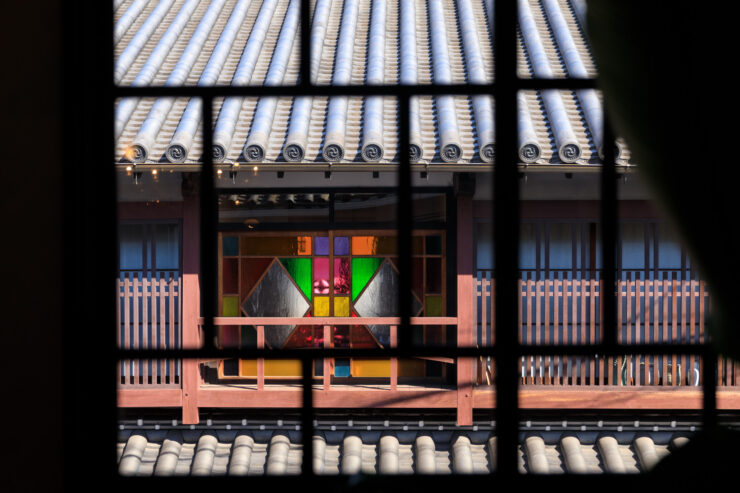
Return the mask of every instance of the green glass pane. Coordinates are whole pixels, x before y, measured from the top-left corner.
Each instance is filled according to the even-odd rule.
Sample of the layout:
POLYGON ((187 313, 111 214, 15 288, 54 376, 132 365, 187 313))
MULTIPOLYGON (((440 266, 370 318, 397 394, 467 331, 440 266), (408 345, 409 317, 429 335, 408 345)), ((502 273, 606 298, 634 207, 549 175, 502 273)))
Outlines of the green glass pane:
POLYGON ((281 258, 280 260, 283 265, 299 287, 308 299, 311 300, 311 258, 281 258))
POLYGON ((442 316, 442 296, 426 296, 425 316, 442 316))
POLYGON ((222 312, 222 316, 229 317, 236 317, 240 315, 239 310, 239 303, 238 296, 223 296, 222 312))
POLYGON ((383 259, 381 258, 352 258, 352 299, 354 301, 372 277, 380 265, 383 259))
POLYGON ((257 333, 254 327, 250 326, 240 326, 241 336, 241 348, 257 348, 257 333))

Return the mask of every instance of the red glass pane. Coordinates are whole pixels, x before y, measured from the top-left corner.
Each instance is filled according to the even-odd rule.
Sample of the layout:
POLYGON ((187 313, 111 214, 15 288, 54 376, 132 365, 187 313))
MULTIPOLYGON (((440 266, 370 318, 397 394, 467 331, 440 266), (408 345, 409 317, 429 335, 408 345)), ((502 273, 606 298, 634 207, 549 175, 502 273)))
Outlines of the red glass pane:
POLYGON ((314 281, 313 283, 314 293, 319 294, 329 294, 329 258, 314 258, 314 281))
POLYGON ((314 342, 313 331, 313 327, 304 325, 297 327, 290 336, 283 347, 286 348, 304 348, 313 346, 314 342))
POLYGON ((362 326, 352 326, 350 329, 350 333, 351 343, 353 348, 377 348, 378 346, 375 340, 366 327, 362 326))
POLYGON ((224 258, 222 266, 222 284, 223 294, 238 294, 238 259, 224 258))
POLYGON ((334 329, 334 347, 349 347, 350 343, 350 330, 349 326, 336 326, 334 329))
POLYGON ((219 348, 233 348, 238 347, 239 343, 239 326, 220 326, 219 343, 219 348))
POLYGON ((255 285, 262 276, 272 262, 273 258, 250 258, 241 260, 241 280, 240 293, 242 300, 246 299, 255 285))
POLYGON ((442 263, 440 258, 426 258, 426 293, 442 293, 442 263))
POLYGON ((334 289, 336 294, 349 294, 350 290, 350 267, 349 258, 334 258, 334 289))

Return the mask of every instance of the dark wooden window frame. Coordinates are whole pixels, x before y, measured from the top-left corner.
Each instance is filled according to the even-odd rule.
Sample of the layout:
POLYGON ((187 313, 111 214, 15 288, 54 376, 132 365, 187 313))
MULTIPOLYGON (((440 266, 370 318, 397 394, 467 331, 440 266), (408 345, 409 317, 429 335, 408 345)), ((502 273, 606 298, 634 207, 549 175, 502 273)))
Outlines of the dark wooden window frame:
MULTIPOLYGON (((438 356, 493 356, 497 367, 496 402, 497 467, 495 474, 500 478, 552 486, 555 480, 572 486, 600 483, 592 478, 565 475, 561 478, 520 476, 517 465, 519 410, 517 404, 517 363, 523 351, 514 332, 500 329, 515 324, 518 269, 519 201, 516 126, 516 93, 520 90, 597 88, 596 80, 572 79, 519 79, 516 74, 516 42, 517 8, 515 2, 495 2, 493 21, 496 82, 487 85, 361 86, 314 86, 309 83, 309 55, 301 56, 301 83, 296 87, 117 87, 112 84, 113 53, 111 36, 113 21, 110 4, 78 3, 63 12, 64 21, 76 29, 65 29, 65 59, 74 76, 65 76, 65 88, 73 91, 64 99, 69 118, 63 132, 69 151, 78 151, 74 146, 81 131, 95 137, 83 152, 97 156, 78 160, 79 152, 65 156, 66 220, 73 229, 65 237, 85 241, 98 237, 104 248, 92 252, 88 258, 72 257, 65 261, 65 270, 69 275, 94 274, 76 282, 75 286, 90 286, 90 279, 100 279, 104 286, 115 269, 115 175, 99 159, 112 156, 113 101, 120 97, 201 97, 203 102, 203 128, 212 128, 212 99, 223 96, 366 95, 392 95, 399 98, 400 149, 409 149, 408 117, 409 97, 419 94, 493 94, 496 101, 496 135, 498 163, 513 163, 493 167, 494 210, 505 211, 495 223, 497 279, 500 287, 496 293, 496 346, 489 348, 450 348, 438 351, 438 356), (70 110, 81 100, 85 102, 81 117, 70 110), (86 199, 91 195, 100 199, 94 212, 86 199), (103 93, 102 98, 92 97, 96 90, 103 93)), ((92 461, 83 473, 99 474, 112 486, 130 489, 151 486, 159 482, 117 477, 113 450, 116 422, 113 364, 117 359, 136 357, 190 357, 229 356, 213 349, 213 318, 216 312, 216 289, 203 289, 202 309, 207 345, 199 350, 161 351, 131 351, 116 349, 111 337, 82 342, 74 351, 92 351, 110 372, 86 382, 97 386, 94 398, 73 390, 74 403, 66 413, 67 420, 80 424, 79 412, 99 410, 99 415, 88 420, 89 436, 110 439, 110 452, 92 461)), ((309 359, 342 354, 340 350, 318 350, 300 355, 285 352, 284 358, 302 358, 304 366, 302 424, 304 446, 302 474, 296 478, 250 478, 250 483, 258 487, 280 482, 306 486, 308 481, 331 488, 358 486, 344 478, 315 477, 312 466, 312 397, 309 359)), ((611 286, 615 281, 617 210, 615 156, 613 146, 606 145, 601 175, 601 212, 604 282, 611 286)), ((212 156, 205 152, 201 175, 201 285, 216 286, 217 219, 212 156)), ((409 217, 411 184, 408 155, 402 153, 399 169, 399 257, 410 259, 409 217)), ((94 308, 65 307, 65 326, 113 320, 113 302, 101 293, 94 308)), ((458 486, 463 478, 413 477, 379 477, 363 487, 458 486)), ((612 298, 604 308, 604 338, 598 352, 615 355, 622 351, 616 344, 615 304, 612 298)), ((703 427, 710 430, 716 423, 716 384, 710 377, 703 388, 703 427)), ((713 350, 706 345, 672 345, 670 353, 703 355, 706 375, 714 375, 716 360, 713 350)), ((399 348, 382 353, 391 356, 417 355, 403 329, 408 327, 409 313, 401 313, 399 348)), ((574 346, 567 348, 540 347, 541 354, 587 354, 595 348, 574 346)), ((401 274, 400 305, 407 312, 410 277, 406 267, 401 274)), ((309 17, 302 15, 301 46, 310 46, 309 17)), ((634 352, 658 354, 666 352, 664 346, 644 345, 633 347, 634 352)), ((612 483, 637 484, 639 477, 604 478, 612 483)), ((249 357, 269 357, 264 351, 233 352, 249 357)), ((605 118, 604 142, 611 142, 615 139, 605 118)), ((193 479, 171 480, 173 487, 192 485, 193 479)), ((211 478, 212 484, 234 482, 236 478, 211 478)), ((212 135, 204 132, 204 149, 212 147, 212 135)), ((70 375, 79 375, 72 361, 64 364, 70 375)), ((303 14, 309 10, 309 0, 301 0, 303 14)), ((80 440, 72 434, 80 427, 72 427, 66 438, 80 440)))

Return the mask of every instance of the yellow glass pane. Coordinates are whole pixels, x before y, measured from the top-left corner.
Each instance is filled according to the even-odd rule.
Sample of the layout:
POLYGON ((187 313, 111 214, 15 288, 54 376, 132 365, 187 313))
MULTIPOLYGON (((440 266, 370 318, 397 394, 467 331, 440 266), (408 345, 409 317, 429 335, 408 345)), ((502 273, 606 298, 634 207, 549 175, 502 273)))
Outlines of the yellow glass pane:
POLYGON ((400 359, 398 366, 398 371, 399 377, 421 377, 425 376, 425 362, 421 360, 409 359, 400 359))
POLYGON ((330 298, 327 296, 316 296, 314 302, 314 316, 320 317, 325 316, 330 316, 330 298))
MULTIPOLYGON (((300 378, 301 374, 301 360, 265 360, 265 377, 295 377, 300 378)), ((239 376, 249 378, 257 378, 257 360, 240 360, 241 371, 239 376)))
POLYGON ((334 302, 334 316, 341 317, 346 317, 350 316, 349 307, 349 297, 335 297, 334 302))
POLYGON ((224 296, 222 306, 222 316, 229 317, 234 317, 239 316, 239 305, 238 296, 224 296))
POLYGON ((375 359, 362 359, 354 358, 352 365, 352 373, 354 377, 390 377, 390 360, 386 359, 381 360, 375 359))

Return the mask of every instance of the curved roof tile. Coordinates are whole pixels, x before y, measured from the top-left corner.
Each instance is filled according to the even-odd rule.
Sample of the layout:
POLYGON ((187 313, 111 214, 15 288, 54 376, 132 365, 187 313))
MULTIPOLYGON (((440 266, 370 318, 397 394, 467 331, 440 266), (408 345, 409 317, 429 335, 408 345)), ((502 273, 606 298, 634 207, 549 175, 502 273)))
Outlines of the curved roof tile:
MULTIPOLYGON (((383 59, 383 83, 401 83, 402 55, 408 56, 408 47, 401 51, 405 30, 414 29, 416 47, 414 76, 419 83, 461 83, 493 80, 493 35, 489 24, 493 2, 489 0, 415 0, 409 13, 401 13, 403 2, 390 1, 386 4, 384 36, 380 36, 377 25, 372 36, 372 0, 352 0, 350 9, 343 0, 314 0, 311 9, 324 13, 315 40, 312 72, 317 84, 331 84, 342 70, 342 84, 376 83, 380 78, 373 60, 383 59), (353 43, 349 57, 337 68, 337 59, 339 39, 349 38, 353 43), (353 25, 353 32, 342 36, 346 24, 353 25), (432 33, 442 29, 444 34, 435 38, 432 33)), ((123 0, 116 10, 116 77, 121 85, 167 85, 176 66, 188 68, 186 75, 177 77, 176 84, 203 85, 204 73, 215 51, 225 55, 216 74, 209 74, 207 84, 230 85, 238 76, 238 69, 251 34, 263 36, 247 84, 268 84, 267 77, 277 45, 290 47, 290 55, 281 75, 282 84, 293 85, 299 80, 300 30, 283 28, 292 0, 279 0, 269 16, 260 17, 265 1, 250 1, 235 33, 224 30, 228 22, 234 23, 234 10, 245 5, 237 0, 123 0), (210 7, 219 7, 216 21, 198 29, 210 7), (294 42, 279 43, 281 36, 294 36, 294 42), (190 43, 194 35, 205 36, 201 43, 190 43), (133 51, 138 55, 131 60, 127 59, 133 51)), ((490 97, 419 96, 413 104, 413 144, 419 147, 421 163, 486 164, 493 155, 490 97), (459 152, 441 152, 452 143, 460 147, 459 152)), ((562 90, 554 96, 529 90, 519 99, 525 103, 527 112, 520 113, 519 124, 528 137, 520 145, 536 143, 540 154, 526 162, 563 164, 563 157, 577 165, 598 164, 598 137, 589 126, 601 116, 594 106, 602 96, 562 90), (582 154, 574 161, 563 146, 576 143, 582 154), (555 131, 562 126, 570 129, 570 140, 559 139, 555 131), (554 100, 560 113, 551 117, 554 100)), ((539 63, 546 62, 553 77, 596 75, 596 67, 581 22, 581 4, 572 0, 522 0, 528 18, 522 20, 539 36, 527 36, 519 31, 518 67, 519 77, 533 77, 537 73, 531 57, 535 51, 539 63)), ((117 103, 117 161, 167 162, 166 151, 178 143, 175 130, 182 125, 188 98, 177 99, 171 104, 157 104, 147 98, 117 103), (146 153, 133 152, 147 121, 162 120, 152 133, 146 153)), ((305 136, 301 130, 302 163, 325 162, 324 148, 335 140, 326 134, 332 104, 325 98, 285 98, 277 98, 269 135, 261 135, 265 163, 294 162, 283 155, 294 118, 309 122, 305 136)), ((342 133, 343 163, 364 163, 362 152, 370 134, 382 144, 381 164, 399 161, 396 99, 348 97, 342 122, 330 125, 342 133), (378 128, 382 128, 382 139, 377 139, 378 128)), ((259 102, 257 98, 232 98, 227 112, 222 116, 223 99, 214 101, 214 125, 237 114, 230 141, 217 158, 226 162, 247 161, 244 152, 259 102)), ((184 163, 199 163, 203 152, 199 119, 192 143, 177 160, 184 163)), ((620 141, 616 156, 626 162, 630 153, 620 141)))
MULTIPOLYGON (((211 430, 190 430, 183 427, 166 430, 148 430, 120 431, 118 438, 118 468, 121 475, 288 475, 301 473, 302 447, 300 431, 282 429, 246 430, 215 429, 211 430)), ((496 468, 496 438, 488 431, 339 431, 316 432, 312 440, 314 447, 313 468, 319 474, 448 474, 487 474, 496 468)), ((519 450, 519 472, 524 473, 632 473, 647 472, 679 446, 678 441, 686 441, 685 432, 538 432, 522 432, 519 450)))

